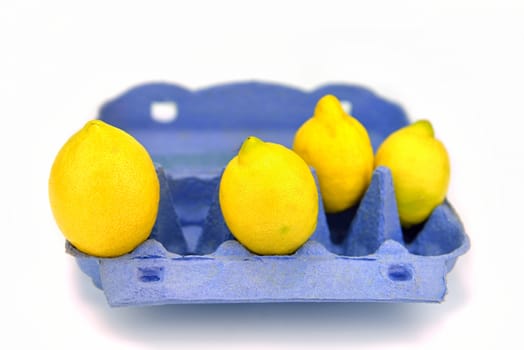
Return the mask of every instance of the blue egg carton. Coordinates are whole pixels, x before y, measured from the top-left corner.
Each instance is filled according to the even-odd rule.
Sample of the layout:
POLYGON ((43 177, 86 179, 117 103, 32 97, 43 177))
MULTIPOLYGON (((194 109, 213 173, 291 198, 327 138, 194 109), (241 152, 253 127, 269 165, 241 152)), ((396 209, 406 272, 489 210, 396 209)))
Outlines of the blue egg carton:
POLYGON ((138 86, 101 106, 99 118, 130 133, 144 145, 157 165, 161 194, 157 220, 149 239, 128 254, 114 258, 100 258, 81 253, 66 241, 66 251, 75 257, 79 266, 104 293, 110 306, 197 303, 305 302, 343 302, 366 301, 407 302, 442 302, 446 293, 446 275, 453 267, 458 257, 469 249, 469 240, 458 216, 448 201, 436 208, 425 223, 407 230, 400 227, 391 175, 387 168, 379 167, 374 171, 371 183, 358 205, 339 214, 325 214, 321 199, 317 227, 312 237, 291 256, 262 256, 251 253, 236 241, 225 224, 218 200, 218 187, 222 170, 230 159, 235 156, 243 140, 250 135, 291 147, 295 131, 312 114, 318 99, 327 94, 334 94, 367 129, 375 149, 392 132, 409 123, 401 107, 380 97, 363 87, 350 85, 328 85, 309 92, 275 84, 246 82, 228 84, 192 91, 173 84, 157 83, 138 86))

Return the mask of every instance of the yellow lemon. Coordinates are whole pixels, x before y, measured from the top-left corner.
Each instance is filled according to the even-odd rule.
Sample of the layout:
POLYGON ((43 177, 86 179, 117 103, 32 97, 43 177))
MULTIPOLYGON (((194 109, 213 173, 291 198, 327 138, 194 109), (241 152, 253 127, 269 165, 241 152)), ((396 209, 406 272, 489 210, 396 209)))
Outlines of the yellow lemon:
POLYGON ((340 212, 356 204, 363 195, 371 180, 373 169, 373 149, 367 132, 359 121, 345 112, 337 98, 332 95, 326 95, 319 100, 316 106, 313 117, 309 119, 296 131, 293 148, 307 163, 315 168, 318 178, 325 209, 329 213, 340 212))
POLYGON ((79 250, 91 255, 103 257, 111 257, 128 253, 148 238, 156 219, 159 201, 159 184, 154 165, 147 151, 130 135, 119 129, 97 120, 89 122, 66 142, 57 155, 52 167, 49 180, 49 198, 53 214, 60 229, 68 241, 79 250))
POLYGON ((262 141, 252 136, 245 140, 238 154, 228 163, 221 178, 219 190, 219 201, 226 224, 237 240, 249 250, 259 255, 280 255, 289 254, 295 251, 308 240, 316 228, 318 213, 318 194, 315 180, 307 164, 294 152, 281 145, 262 141))
POLYGON ((434 208, 444 201, 449 183, 450 173, 450 164, 448 154, 443 144, 434 137, 434 131, 430 122, 426 120, 420 120, 393 133, 382 143, 377 152, 375 159, 375 166, 385 166, 391 169, 400 219, 403 226, 408 227, 422 222, 430 215, 434 208))

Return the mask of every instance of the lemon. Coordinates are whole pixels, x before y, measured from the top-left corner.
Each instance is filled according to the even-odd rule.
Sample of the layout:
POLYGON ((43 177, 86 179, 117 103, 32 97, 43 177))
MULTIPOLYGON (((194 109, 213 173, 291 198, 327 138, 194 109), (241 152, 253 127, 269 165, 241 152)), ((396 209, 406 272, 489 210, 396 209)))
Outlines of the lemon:
POLYGON ((128 253, 148 238, 156 219, 159 200, 159 184, 154 165, 147 151, 130 135, 119 129, 97 120, 89 122, 66 142, 58 153, 52 167, 49 179, 49 196, 51 208, 58 226, 68 241, 79 250, 88 254, 101 257, 112 257, 128 253))
POLYGON ((367 131, 358 120, 346 113, 343 109, 338 99, 332 95, 326 95, 318 101, 313 116, 304 123, 296 132, 293 145, 293 149, 310 165, 315 168, 326 212, 333 213, 342 211, 356 204, 363 195, 371 180, 373 168, 373 149, 367 131))
POLYGON ((448 154, 443 144, 434 137, 434 131, 430 122, 426 120, 420 120, 391 134, 380 146, 375 157, 375 166, 386 166, 391 170, 396 197, 400 220, 405 228, 423 222, 430 215, 434 208, 444 201, 447 191, 450 175, 450 164, 448 154))
POLYGON ((244 141, 238 154, 227 165, 222 175, 219 190, 219 201, 226 224, 236 239, 249 250, 260 255, 280 255, 289 254, 295 251, 308 240, 316 228, 318 213, 318 192, 314 178, 307 164, 295 153, 282 145, 266 142, 252 136, 244 141))

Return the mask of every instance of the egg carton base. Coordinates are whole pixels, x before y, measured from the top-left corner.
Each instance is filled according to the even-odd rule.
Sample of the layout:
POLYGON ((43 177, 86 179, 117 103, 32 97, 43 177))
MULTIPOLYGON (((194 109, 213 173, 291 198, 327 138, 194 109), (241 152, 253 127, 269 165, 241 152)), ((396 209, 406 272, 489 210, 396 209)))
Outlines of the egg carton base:
MULTIPOLYGON (((110 306, 151 305, 181 303, 319 302, 356 302, 366 301, 399 302, 441 302, 446 294, 446 275, 454 265, 457 257, 469 249, 469 241, 451 207, 446 202, 436 209, 411 244, 404 243, 398 217, 390 171, 386 168, 378 168, 364 197, 357 208, 347 234, 340 244, 332 243, 321 201, 317 227, 311 239, 294 254, 283 256, 262 256, 251 253, 232 237, 223 220, 217 200, 218 179, 206 180, 215 186, 204 227, 196 245, 197 252, 190 252, 172 199, 170 183, 183 180, 170 180, 161 167, 157 169, 161 188, 161 200, 157 222, 150 238, 131 253, 115 258, 98 258, 83 254, 67 243, 67 252, 75 256, 82 271, 90 276, 96 286, 103 290, 110 306), (441 234, 449 236, 444 241, 441 234)), ((207 191, 206 186, 189 186, 207 191)))

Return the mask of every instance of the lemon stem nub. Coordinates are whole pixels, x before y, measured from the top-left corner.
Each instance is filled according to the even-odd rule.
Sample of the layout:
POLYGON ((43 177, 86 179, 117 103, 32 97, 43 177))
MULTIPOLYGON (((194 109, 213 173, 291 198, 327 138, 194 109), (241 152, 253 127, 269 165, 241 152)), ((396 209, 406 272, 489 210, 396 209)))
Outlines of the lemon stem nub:
POLYGON ((418 134, 422 136, 434 137, 434 130, 432 124, 427 120, 418 120, 409 126, 410 130, 413 132, 418 134))
POLYGON ((346 115, 340 102, 335 96, 331 95, 326 95, 320 99, 315 107, 314 116, 318 118, 327 119, 337 118, 341 116, 345 116, 346 115))
POLYGON ((249 155, 253 149, 257 147, 264 142, 258 138, 254 136, 250 136, 246 138, 246 139, 243 143, 238 153, 239 161, 242 162, 245 157, 249 156, 249 155))

